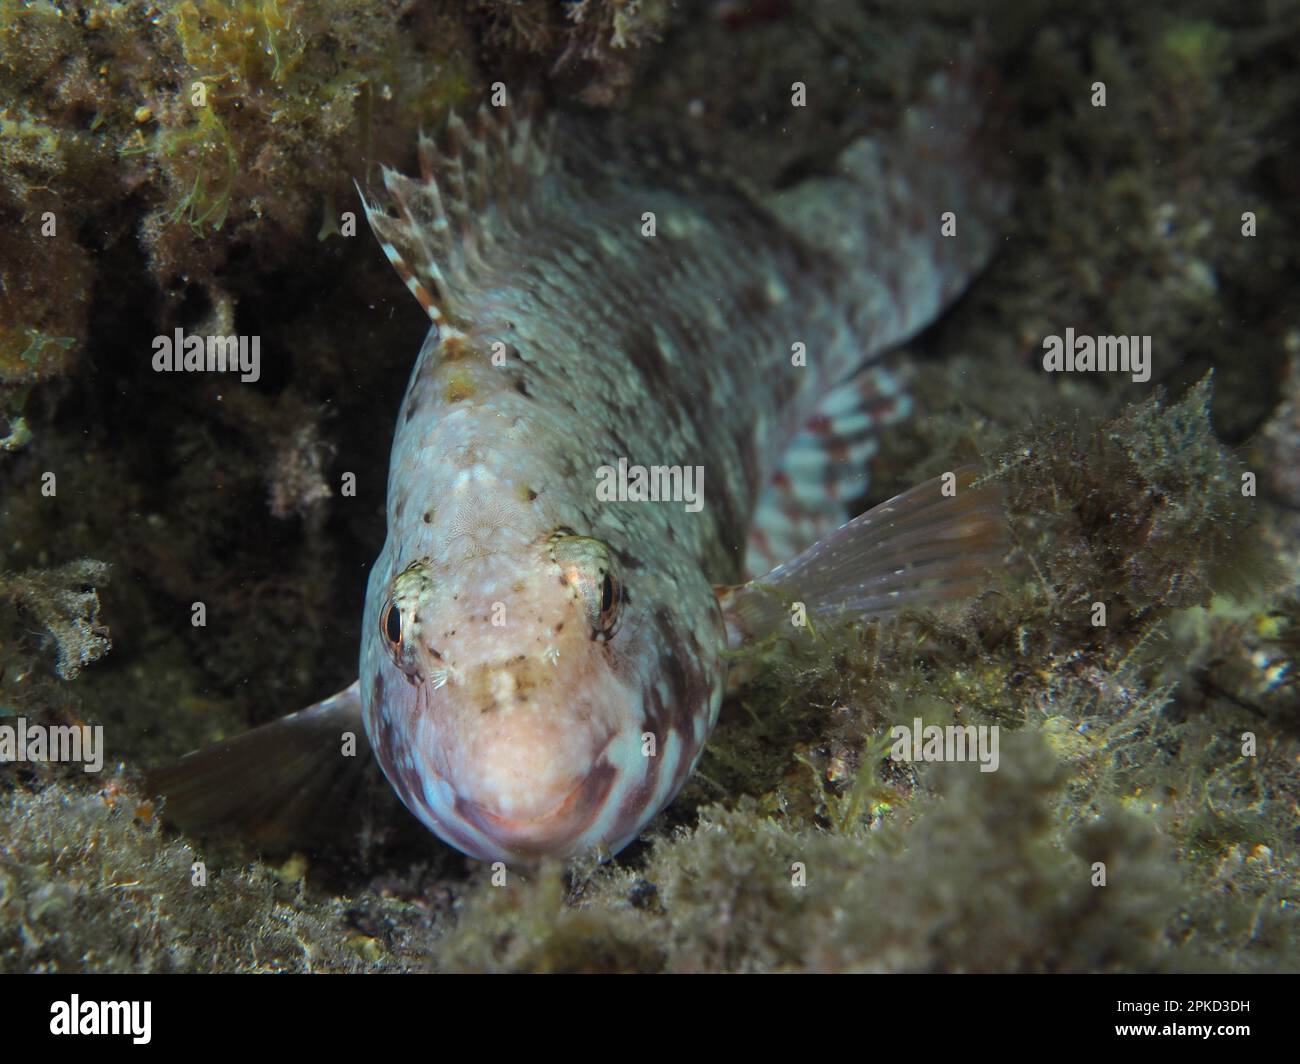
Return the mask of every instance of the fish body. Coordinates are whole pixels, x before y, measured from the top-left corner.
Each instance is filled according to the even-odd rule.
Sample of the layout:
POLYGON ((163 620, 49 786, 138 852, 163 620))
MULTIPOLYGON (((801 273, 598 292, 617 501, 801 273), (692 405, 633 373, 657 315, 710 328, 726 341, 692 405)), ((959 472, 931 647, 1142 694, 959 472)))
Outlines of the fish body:
MULTIPOLYGON (((977 167, 973 108, 946 104, 953 87, 940 83, 886 144, 866 138, 846 149, 835 172, 761 201, 730 187, 697 182, 617 146, 580 123, 538 122, 528 109, 483 109, 471 128, 454 117, 442 142, 421 139, 419 178, 384 171, 383 189, 365 197, 366 213, 384 251, 432 321, 399 412, 388 482, 387 537, 368 581, 358 684, 280 732, 321 730, 358 714, 380 766, 403 803, 438 837, 477 859, 513 861, 619 851, 676 795, 698 762, 726 692, 728 650, 782 626, 791 599, 819 615, 872 616, 964 591, 999 550, 994 504, 963 474, 960 500, 934 482, 840 528, 880 420, 903 401, 863 365, 928 322, 988 257, 1001 190, 977 167), (655 501, 628 487, 642 472, 674 497, 655 501), (960 240, 940 236, 940 215, 950 209, 964 221, 960 240), (747 584, 776 555, 785 564, 747 584)), ((245 756, 226 756, 226 779, 245 756)))

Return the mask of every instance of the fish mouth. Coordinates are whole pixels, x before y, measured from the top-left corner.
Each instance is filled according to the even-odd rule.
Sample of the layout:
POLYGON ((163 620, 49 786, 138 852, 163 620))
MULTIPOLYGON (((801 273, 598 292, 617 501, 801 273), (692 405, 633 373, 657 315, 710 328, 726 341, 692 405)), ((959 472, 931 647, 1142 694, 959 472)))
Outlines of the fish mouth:
POLYGON ((598 844, 600 840, 583 840, 582 835, 597 822, 619 770, 603 756, 613 740, 612 736, 602 744, 593 759, 595 765, 571 791, 540 815, 518 818, 501 815, 475 799, 458 797, 455 804, 457 813, 495 844, 516 854, 529 857, 562 856, 598 844))

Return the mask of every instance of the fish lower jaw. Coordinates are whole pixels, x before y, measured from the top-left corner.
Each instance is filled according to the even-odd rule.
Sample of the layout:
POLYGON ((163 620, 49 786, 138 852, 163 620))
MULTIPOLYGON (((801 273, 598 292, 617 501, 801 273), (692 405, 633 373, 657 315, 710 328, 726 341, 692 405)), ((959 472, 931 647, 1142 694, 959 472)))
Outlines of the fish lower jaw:
POLYGON ((617 770, 605 757, 608 740, 592 759, 593 769, 552 802, 523 801, 518 809, 506 795, 492 797, 490 788, 479 785, 475 797, 457 793, 448 815, 436 815, 435 832, 468 855, 479 859, 532 862, 545 857, 563 858, 602 847, 604 840, 590 836, 599 822, 606 800, 615 789, 617 770))

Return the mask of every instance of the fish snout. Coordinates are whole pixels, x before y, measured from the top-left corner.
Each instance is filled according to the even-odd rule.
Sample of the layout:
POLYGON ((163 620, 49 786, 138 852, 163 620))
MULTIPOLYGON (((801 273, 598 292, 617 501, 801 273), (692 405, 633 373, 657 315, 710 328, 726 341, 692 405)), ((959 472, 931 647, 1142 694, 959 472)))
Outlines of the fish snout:
POLYGON ((531 684, 528 669, 484 669, 465 684, 463 704, 446 735, 454 748, 446 762, 446 776, 456 796, 456 813, 501 852, 523 856, 570 853, 599 842, 585 837, 598 820, 618 775, 610 750, 618 733, 618 691, 578 694, 566 684, 531 684))

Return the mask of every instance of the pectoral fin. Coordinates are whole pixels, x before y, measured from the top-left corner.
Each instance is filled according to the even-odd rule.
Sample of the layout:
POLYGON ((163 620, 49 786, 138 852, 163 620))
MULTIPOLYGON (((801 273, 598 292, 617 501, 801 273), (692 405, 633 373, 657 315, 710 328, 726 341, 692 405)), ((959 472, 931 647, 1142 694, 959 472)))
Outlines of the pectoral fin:
POLYGON ((906 610, 965 598, 989 586, 992 572, 1000 568, 1009 545, 1000 486, 979 480, 974 467, 967 467, 919 485, 848 522, 799 555, 749 583, 717 592, 735 647, 777 632, 792 632, 792 618, 801 615, 823 621, 876 618, 906 610))
POLYGON ((150 793, 164 795, 163 818, 188 833, 232 827, 265 848, 276 849, 342 838, 367 806, 369 783, 382 781, 363 727, 359 682, 331 697, 279 720, 189 754, 173 763, 145 774, 150 793))

